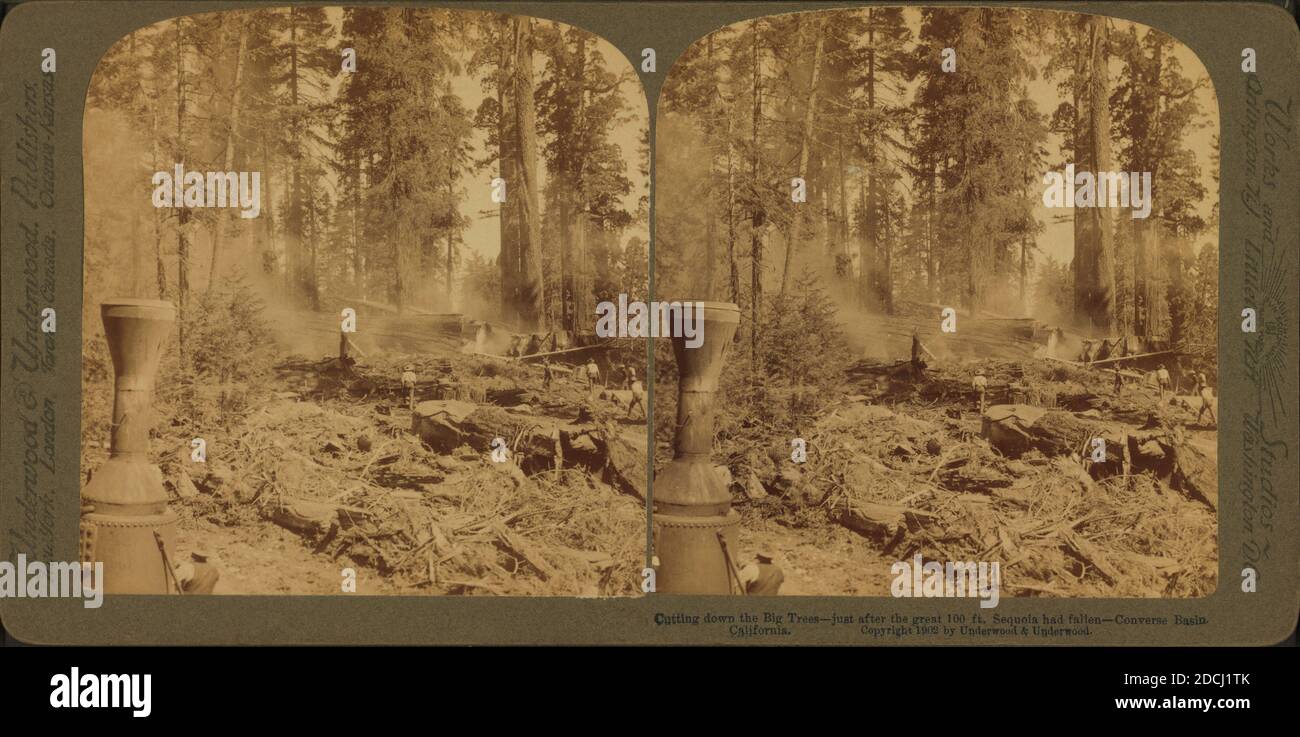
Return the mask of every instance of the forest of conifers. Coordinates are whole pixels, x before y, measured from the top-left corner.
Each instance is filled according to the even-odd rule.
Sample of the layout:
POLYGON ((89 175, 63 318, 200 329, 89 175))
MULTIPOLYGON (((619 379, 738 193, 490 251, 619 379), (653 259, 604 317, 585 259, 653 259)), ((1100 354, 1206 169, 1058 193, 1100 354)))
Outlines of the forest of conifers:
POLYGON ((1172 37, 1147 27, 1097 16, 1034 10, 866 8, 774 16, 729 26, 695 43, 671 70, 660 103, 656 155, 656 293, 695 294, 741 303, 752 325, 760 329, 770 302, 791 291, 807 268, 855 311, 892 313, 901 300, 1058 321, 1091 334, 1159 337, 1192 352, 1213 350, 1218 289, 1218 101, 1198 60, 1172 37), (1152 172, 1153 207, 1148 219, 1134 219, 1124 210, 1043 208, 1043 176, 1069 163, 1081 171, 1152 172), (805 179, 808 200, 796 204, 791 196, 793 177, 805 179), (944 70, 944 48, 954 50, 951 70, 944 70))
MULTIPOLYGON (((806 268, 830 277, 859 310, 891 312, 899 301, 948 304, 1003 314, 1030 314, 1098 334, 1161 337, 1197 353, 1212 347, 1217 296, 1217 101, 1199 62, 1173 38, 1144 26, 1088 15, 1025 10, 874 8, 773 16, 725 28, 693 44, 671 67, 660 100, 656 263, 659 295, 735 300, 760 328, 765 303, 791 289, 806 268), (1155 202, 1149 219, 1131 219, 1126 210, 1042 208, 1042 176, 1071 162, 1080 170, 1151 171, 1155 202), (792 203, 790 181, 806 180, 807 203, 792 203), (954 71, 942 68, 944 48, 956 51, 954 71)), ((384 302, 403 310, 461 310, 531 328, 589 332, 596 302, 624 291, 638 298, 647 290, 648 121, 630 65, 591 33, 545 21, 486 13, 388 8, 278 8, 186 16, 142 29, 119 41, 102 60, 88 94, 86 312, 109 295, 162 296, 186 308, 226 276, 242 274, 291 307, 319 310, 350 298, 384 302), (262 213, 247 221, 224 209, 151 208, 149 175, 179 163, 191 170, 262 171, 262 213), (475 223, 491 219, 491 242, 465 242, 475 223), (504 181, 505 203, 494 203, 486 194, 497 177, 504 181), (346 48, 356 51, 356 73, 342 70, 346 48)))
POLYGON ((335 309, 347 299, 366 299, 406 310, 464 310, 529 329, 589 329, 596 300, 617 292, 644 290, 647 270, 648 119, 630 64, 590 32, 521 16, 405 8, 324 8, 292 7, 185 16, 144 28, 124 38, 102 59, 89 91, 86 132, 87 188, 86 311, 93 315, 101 298, 112 296, 162 297, 179 305, 182 331, 199 295, 232 277, 250 281, 281 305, 298 309, 335 309), (150 174, 180 165, 196 171, 260 171, 263 199, 259 217, 245 220, 229 209, 152 208, 150 174), (497 179, 504 203, 489 195, 497 179), (356 71, 344 70, 351 48, 356 71), (496 226, 473 228, 489 218, 496 226))

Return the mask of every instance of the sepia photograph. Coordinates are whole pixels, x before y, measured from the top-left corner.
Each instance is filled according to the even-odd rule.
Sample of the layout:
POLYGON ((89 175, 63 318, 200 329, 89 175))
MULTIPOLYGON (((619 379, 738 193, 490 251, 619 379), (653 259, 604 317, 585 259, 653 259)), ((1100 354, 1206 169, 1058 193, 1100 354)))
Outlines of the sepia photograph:
POLYGON ((655 298, 704 302, 703 347, 655 341, 654 551, 660 592, 853 596, 977 596, 994 607, 998 597, 1181 598, 1210 596, 1219 584, 1218 493, 1219 108, 1209 74, 1193 51, 1160 30, 1120 19, 1072 12, 972 7, 876 7, 772 15, 721 28, 694 43, 668 72, 656 123, 655 298))
POLYGON ((85 211, 81 412, 82 556, 103 563, 106 593, 601 596, 639 595, 645 552, 647 478, 646 342, 595 333, 596 304, 623 296, 648 300, 649 111, 632 63, 609 42, 581 28, 520 15, 425 8, 292 6, 185 15, 138 29, 117 42, 100 61, 89 86, 83 132, 85 211))
MULTIPOLYGON (((1289 0, 840 3, 648 0, 231 2, 224 0, 0 2, 0 444, 0 647, 32 662, 4 669, 6 702, 36 715, 194 721, 193 693, 276 693, 275 703, 318 703, 322 674, 359 672, 325 719, 424 707, 431 686, 521 674, 516 650, 868 648, 894 681, 926 683, 947 654, 956 667, 995 665, 964 695, 999 700, 1025 672, 1057 672, 1061 697, 1032 699, 1044 715, 1253 711, 1284 705, 1267 654, 1296 643, 1300 549, 1300 416, 1288 400, 1300 391, 1300 145, 1300 26, 1289 0), (384 659, 431 648, 466 658, 416 680, 377 677, 384 659), (1119 648, 1164 651, 1136 662, 1119 648), (169 656, 198 646, 203 659, 169 656)), ((238 698, 215 710, 246 725, 238 698)))

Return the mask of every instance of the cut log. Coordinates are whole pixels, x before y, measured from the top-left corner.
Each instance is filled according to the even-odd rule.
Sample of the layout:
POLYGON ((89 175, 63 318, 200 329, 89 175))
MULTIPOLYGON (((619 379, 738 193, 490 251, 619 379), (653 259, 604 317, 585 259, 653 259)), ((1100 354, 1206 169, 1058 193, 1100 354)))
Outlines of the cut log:
POLYGON ((877 362, 861 360, 849 365, 845 370, 846 375, 853 377, 891 375, 903 371, 910 370, 910 361, 905 359, 891 362, 877 362))
POLYGON ((336 505, 288 497, 284 497, 271 507, 268 516, 274 522, 292 531, 311 536, 323 534, 330 529, 331 525, 336 523, 337 517, 336 505))
POLYGON ((961 458, 949 462, 940 467, 937 477, 941 486, 945 489, 959 491, 975 491, 988 492, 993 489, 1009 487, 1013 482, 1012 478, 994 467, 976 462, 969 458, 961 458))
MULTIPOLYGON (((1075 454, 1088 449, 1093 438, 1106 438, 1110 433, 1106 424, 1085 419, 1067 411, 1047 410, 1029 404, 992 405, 985 412, 982 419, 982 434, 992 446, 1004 454, 1015 458, 1031 450, 1037 450, 1048 456, 1075 454)), ((1108 445, 1113 442, 1118 443, 1118 439, 1107 439, 1108 445)))
POLYGON ((594 427, 562 422, 553 418, 515 414, 491 405, 477 406, 454 400, 438 400, 419 403, 412 417, 412 431, 437 452, 448 453, 463 445, 481 453, 490 452, 494 439, 501 438, 510 447, 512 456, 521 469, 528 474, 554 469, 558 465, 586 468, 619 491, 643 498, 646 485, 646 456, 644 444, 635 444, 622 437, 616 426, 594 427))
POLYGON ((520 416, 491 405, 478 406, 458 400, 432 400, 418 404, 412 416, 412 430, 424 442, 436 451, 445 453, 465 444, 477 451, 486 452, 492 449, 494 440, 499 437, 510 446, 514 454, 528 457, 553 454, 554 446, 551 438, 559 423, 545 418, 520 416))
POLYGON ((1217 509, 1218 493, 1217 464, 1204 453, 1186 441, 1182 433, 1168 428, 1158 427, 1151 430, 1130 434, 1127 439, 1131 466, 1134 473, 1148 473, 1169 483, 1170 487, 1182 493, 1192 500, 1204 504, 1211 509, 1217 509))
POLYGON ((1124 356, 1105 358, 1098 360, 1091 361, 1081 365, 1096 367, 1124 361, 1139 361, 1169 355, 1176 354, 1178 351, 1168 350, 1124 356))
POLYGON ((1213 510, 1217 510, 1218 494, 1218 481, 1217 464, 1196 448, 1188 444, 1175 446, 1174 472, 1171 479, 1171 486, 1187 495, 1191 499, 1201 502, 1213 510))
POLYGON ((511 407, 523 404, 536 404, 541 398, 537 393, 523 387, 508 387, 506 388, 486 388, 485 395, 487 402, 504 407, 511 407))
POLYGON ((585 467, 598 474, 602 480, 620 491, 644 500, 647 483, 646 472, 646 454, 643 445, 632 444, 610 427, 598 430, 567 427, 560 430, 565 461, 585 467))
POLYGON ((830 513, 831 518, 836 522, 882 546, 885 552, 892 550, 907 532, 906 508, 867 502, 848 502, 834 506, 830 513))

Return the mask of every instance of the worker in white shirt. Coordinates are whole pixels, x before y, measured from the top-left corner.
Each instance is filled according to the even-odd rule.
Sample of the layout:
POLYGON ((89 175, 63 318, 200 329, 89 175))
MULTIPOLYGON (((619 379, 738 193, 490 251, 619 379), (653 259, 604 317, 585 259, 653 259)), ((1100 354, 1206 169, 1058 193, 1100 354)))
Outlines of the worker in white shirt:
POLYGON ((982 415, 986 408, 987 379, 981 372, 977 372, 972 381, 972 385, 978 394, 979 410, 982 415))
POLYGON ((586 375, 591 393, 594 395, 596 391, 596 385, 600 380, 600 370, 593 356, 586 365, 586 375))
POLYGON ((1158 367, 1156 374, 1160 402, 1163 406, 1166 398, 1166 392, 1170 390, 1171 384, 1171 375, 1162 362, 1158 367))
POLYGON ((417 380, 417 376, 413 365, 408 364, 404 368, 401 378, 402 387, 406 391, 408 400, 408 409, 413 411, 415 402, 415 392, 417 380))
POLYGON ((1195 374, 1196 382, 1196 390, 1202 401, 1202 406, 1198 412, 1197 419, 1198 425, 1201 421, 1201 417, 1208 411, 1211 423, 1217 425, 1217 420, 1212 403, 1213 399, 1212 392, 1205 375, 1202 371, 1195 374))

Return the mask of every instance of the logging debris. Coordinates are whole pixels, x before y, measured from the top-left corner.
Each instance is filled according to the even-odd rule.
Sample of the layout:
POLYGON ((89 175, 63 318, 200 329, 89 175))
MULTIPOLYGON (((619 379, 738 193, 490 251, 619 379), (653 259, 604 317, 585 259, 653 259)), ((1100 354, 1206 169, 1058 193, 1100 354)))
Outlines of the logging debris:
POLYGON ((208 433, 208 462, 196 464, 189 455, 189 434, 177 420, 163 429, 158 460, 183 520, 201 520, 228 528, 271 523, 292 532, 317 556, 373 570, 402 590, 438 594, 608 596, 634 593, 644 555, 645 424, 623 419, 620 406, 563 377, 543 387, 542 369, 482 356, 449 353, 445 355, 378 355, 364 362, 295 358, 281 362, 249 410, 220 433, 208 433), (409 364, 415 372, 416 409, 411 412, 400 376, 409 364), (501 436, 512 446, 509 459, 498 464, 491 459, 492 441, 501 436))
POLYGON ((761 545, 765 529, 843 526, 888 560, 907 560, 916 554, 938 561, 1001 561, 1003 593, 1014 596, 1125 597, 1183 597, 1208 595, 1215 590, 1217 575, 1217 465, 1212 437, 1193 423, 1195 412, 1176 396, 1161 405, 1156 388, 1134 381, 1119 396, 1110 391, 1113 373, 1039 359, 940 362, 918 380, 905 361, 855 364, 848 369, 844 388, 803 434, 809 450, 805 464, 791 461, 788 442, 755 435, 721 439, 735 505, 761 545), (977 373, 989 379, 984 414, 972 379, 977 373), (1094 438, 1104 443, 1105 456, 1094 455, 1094 438))

